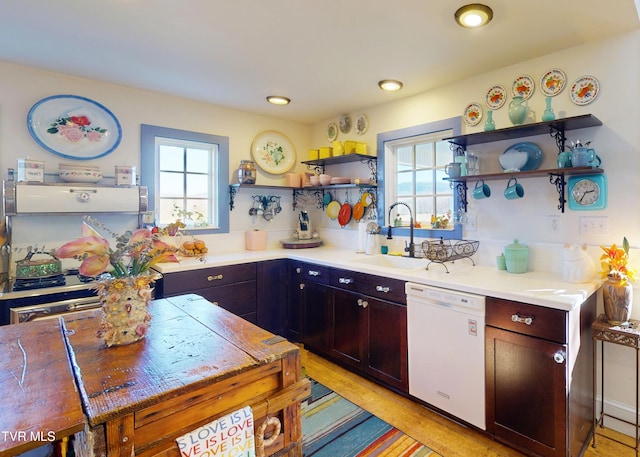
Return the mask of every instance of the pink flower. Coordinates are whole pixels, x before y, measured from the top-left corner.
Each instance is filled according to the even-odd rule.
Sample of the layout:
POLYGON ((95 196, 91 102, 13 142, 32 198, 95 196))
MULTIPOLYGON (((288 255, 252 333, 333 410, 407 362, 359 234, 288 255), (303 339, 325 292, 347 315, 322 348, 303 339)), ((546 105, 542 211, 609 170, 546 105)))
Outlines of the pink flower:
POLYGON ((75 143, 78 142, 84 138, 84 134, 79 127, 75 126, 62 126, 62 125, 57 128, 62 136, 63 136, 68 140, 75 143))
POLYGON ((102 138, 102 134, 96 131, 90 131, 86 133, 86 138, 91 142, 100 142, 102 138))
POLYGON ((100 236, 96 231, 87 224, 83 222, 82 230, 83 236, 73 241, 69 242, 58 248, 55 252, 56 257, 61 258, 70 258, 83 259, 79 269, 80 273, 87 276, 96 276, 108 270, 110 266, 110 251, 108 241, 100 236))

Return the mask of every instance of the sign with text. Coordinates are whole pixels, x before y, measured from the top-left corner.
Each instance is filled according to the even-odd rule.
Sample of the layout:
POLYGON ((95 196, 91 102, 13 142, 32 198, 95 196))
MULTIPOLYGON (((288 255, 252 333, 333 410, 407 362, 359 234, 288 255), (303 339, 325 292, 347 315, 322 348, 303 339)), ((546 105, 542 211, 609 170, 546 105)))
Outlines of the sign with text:
POLYGON ((248 406, 219 418, 203 426, 176 439, 182 457, 255 457, 254 428, 252 408, 248 406))

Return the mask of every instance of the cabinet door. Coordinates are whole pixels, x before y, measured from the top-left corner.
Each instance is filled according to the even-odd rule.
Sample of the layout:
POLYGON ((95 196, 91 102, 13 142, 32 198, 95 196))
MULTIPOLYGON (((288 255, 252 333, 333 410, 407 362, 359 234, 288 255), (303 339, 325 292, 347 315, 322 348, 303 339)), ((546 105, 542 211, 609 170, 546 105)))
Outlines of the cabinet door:
POLYGON ((487 410, 487 429, 497 437, 543 456, 567 456, 566 438, 567 418, 567 377, 566 346, 549 341, 488 326, 486 330, 487 410))
POLYGON ((408 392, 408 358, 407 335, 407 319, 406 306, 370 297, 364 297, 367 305, 366 322, 366 334, 367 346, 366 353, 367 371, 383 382, 404 392, 408 392))
POLYGON ((256 281, 254 280, 216 287, 212 287, 198 290, 193 292, 199 295, 210 301, 215 305, 219 306, 246 320, 255 324, 257 323, 256 317, 256 281))
POLYGON ((325 353, 329 352, 330 313, 329 308, 329 289, 326 285, 309 281, 301 282, 302 326, 302 339, 303 343, 311 348, 325 353))
POLYGON ((257 295, 256 309, 257 315, 257 323, 260 327, 278 335, 284 336, 286 322, 287 282, 286 278, 287 272, 287 259, 278 259, 276 260, 265 261, 257 263, 257 289, 259 292, 257 295))
POLYGON ((363 304, 365 301, 360 294, 344 290, 336 289, 332 289, 332 306, 333 314, 331 348, 331 355, 349 364, 360 368, 364 368, 362 361, 364 357, 364 347, 366 343, 366 317, 367 311, 363 304))

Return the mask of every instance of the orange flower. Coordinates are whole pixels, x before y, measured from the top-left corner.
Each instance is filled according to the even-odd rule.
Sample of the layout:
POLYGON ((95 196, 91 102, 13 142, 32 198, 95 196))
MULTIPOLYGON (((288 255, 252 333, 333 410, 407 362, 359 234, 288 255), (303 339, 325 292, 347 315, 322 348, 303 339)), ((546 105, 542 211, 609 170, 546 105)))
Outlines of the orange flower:
POLYGON ((636 277, 636 270, 627 266, 629 258, 628 256, 629 248, 629 243, 625 236, 623 243, 623 247, 621 248, 614 244, 609 247, 600 246, 604 253, 600 256, 601 266, 601 277, 616 280, 622 285, 626 285, 630 281, 635 281, 636 277))

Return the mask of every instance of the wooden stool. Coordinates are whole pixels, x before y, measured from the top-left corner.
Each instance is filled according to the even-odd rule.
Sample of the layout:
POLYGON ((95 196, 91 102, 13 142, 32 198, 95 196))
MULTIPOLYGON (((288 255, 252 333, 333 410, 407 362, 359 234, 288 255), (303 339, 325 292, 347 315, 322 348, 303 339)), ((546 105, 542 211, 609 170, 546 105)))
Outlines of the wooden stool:
POLYGON ((639 413, 639 396, 638 392, 640 355, 640 321, 631 319, 629 320, 628 324, 620 325, 612 325, 607 321, 606 316, 602 313, 592 325, 594 343, 593 348, 593 407, 594 413, 592 447, 596 448, 596 435, 600 435, 617 442, 625 446, 635 449, 636 457, 638 457, 640 448, 640 426, 638 417, 639 413), (636 356, 635 415, 635 423, 604 413, 604 342, 616 344, 636 349, 636 356), (631 425, 635 425, 636 434, 634 447, 608 436, 597 433, 597 426, 604 428, 603 421, 605 416, 624 422, 631 425), (601 406, 599 415, 594 414, 596 410, 597 390, 597 341, 601 341, 601 406))

